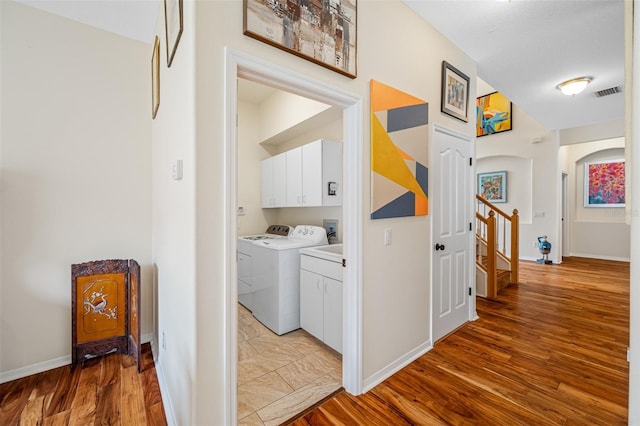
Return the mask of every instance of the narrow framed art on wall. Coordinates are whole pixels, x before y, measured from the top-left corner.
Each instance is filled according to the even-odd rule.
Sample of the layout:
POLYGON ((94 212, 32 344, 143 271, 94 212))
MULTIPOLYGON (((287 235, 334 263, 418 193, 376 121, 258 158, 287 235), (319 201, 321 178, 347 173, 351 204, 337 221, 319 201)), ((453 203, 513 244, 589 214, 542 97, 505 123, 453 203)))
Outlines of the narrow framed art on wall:
POLYGON ((165 20, 166 45, 167 57, 167 66, 170 67, 173 61, 183 30, 183 0, 164 0, 165 20))
POLYGON ((158 111, 160 100, 160 84, 159 80, 160 76, 160 67, 159 65, 160 61, 159 56, 160 58, 159 40, 158 36, 155 36, 155 40, 153 50, 151 62, 151 78, 152 90, 151 88, 152 96, 152 119, 155 119, 158 111))
POLYGON ((465 122, 468 122, 469 85, 470 78, 447 62, 443 60, 442 65, 442 83, 441 106, 441 111, 446 114, 465 122))
POLYGON ((357 78, 357 0, 306 1, 302 0, 288 0, 284 2, 276 0, 244 0, 244 13, 243 20, 244 34, 344 75, 351 78, 357 78))

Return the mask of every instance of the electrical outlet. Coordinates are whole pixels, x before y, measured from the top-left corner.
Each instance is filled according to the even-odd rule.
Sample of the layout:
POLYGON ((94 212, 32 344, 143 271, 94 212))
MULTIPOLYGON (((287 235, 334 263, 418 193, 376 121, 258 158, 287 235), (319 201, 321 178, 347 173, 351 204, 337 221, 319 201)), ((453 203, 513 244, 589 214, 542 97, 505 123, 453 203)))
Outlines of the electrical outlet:
POLYGON ((162 333, 162 346, 163 350, 166 350, 166 336, 164 330, 162 333))

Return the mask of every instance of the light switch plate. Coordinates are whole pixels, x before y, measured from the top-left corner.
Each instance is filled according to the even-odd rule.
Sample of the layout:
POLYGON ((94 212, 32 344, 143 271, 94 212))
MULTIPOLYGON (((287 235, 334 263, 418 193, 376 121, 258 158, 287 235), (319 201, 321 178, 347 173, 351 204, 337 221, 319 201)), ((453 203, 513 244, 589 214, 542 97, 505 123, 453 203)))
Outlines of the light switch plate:
POLYGON ((181 180, 183 177, 183 161, 181 160, 176 160, 171 163, 171 176, 173 180, 181 180))

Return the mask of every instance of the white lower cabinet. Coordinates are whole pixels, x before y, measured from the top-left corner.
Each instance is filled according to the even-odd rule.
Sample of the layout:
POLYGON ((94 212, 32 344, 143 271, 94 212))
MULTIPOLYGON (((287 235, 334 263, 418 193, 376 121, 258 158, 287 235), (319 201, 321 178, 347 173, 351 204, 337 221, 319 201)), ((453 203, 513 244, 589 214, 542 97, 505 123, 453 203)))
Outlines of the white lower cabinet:
POLYGON ((302 255, 301 260, 300 283, 300 326, 305 330, 338 352, 342 354, 342 281, 335 279, 337 271, 341 277, 342 269, 340 264, 315 258, 310 256, 302 255))

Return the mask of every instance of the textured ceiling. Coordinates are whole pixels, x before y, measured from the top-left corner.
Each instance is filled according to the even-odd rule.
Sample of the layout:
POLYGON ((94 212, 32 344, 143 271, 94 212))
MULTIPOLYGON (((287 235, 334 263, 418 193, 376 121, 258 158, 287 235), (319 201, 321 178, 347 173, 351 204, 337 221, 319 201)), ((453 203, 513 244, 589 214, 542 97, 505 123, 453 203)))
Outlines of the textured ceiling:
POLYGON ((516 0, 500 2, 493 0, 402 0, 412 9, 471 57, 478 65, 478 76, 506 96, 515 104, 549 129, 563 129, 624 118, 624 97, 622 93, 600 98, 594 96, 595 91, 624 85, 624 0, 516 0), (563 95, 554 87, 559 83, 580 76, 592 76, 593 81, 584 92, 574 97, 563 95))

